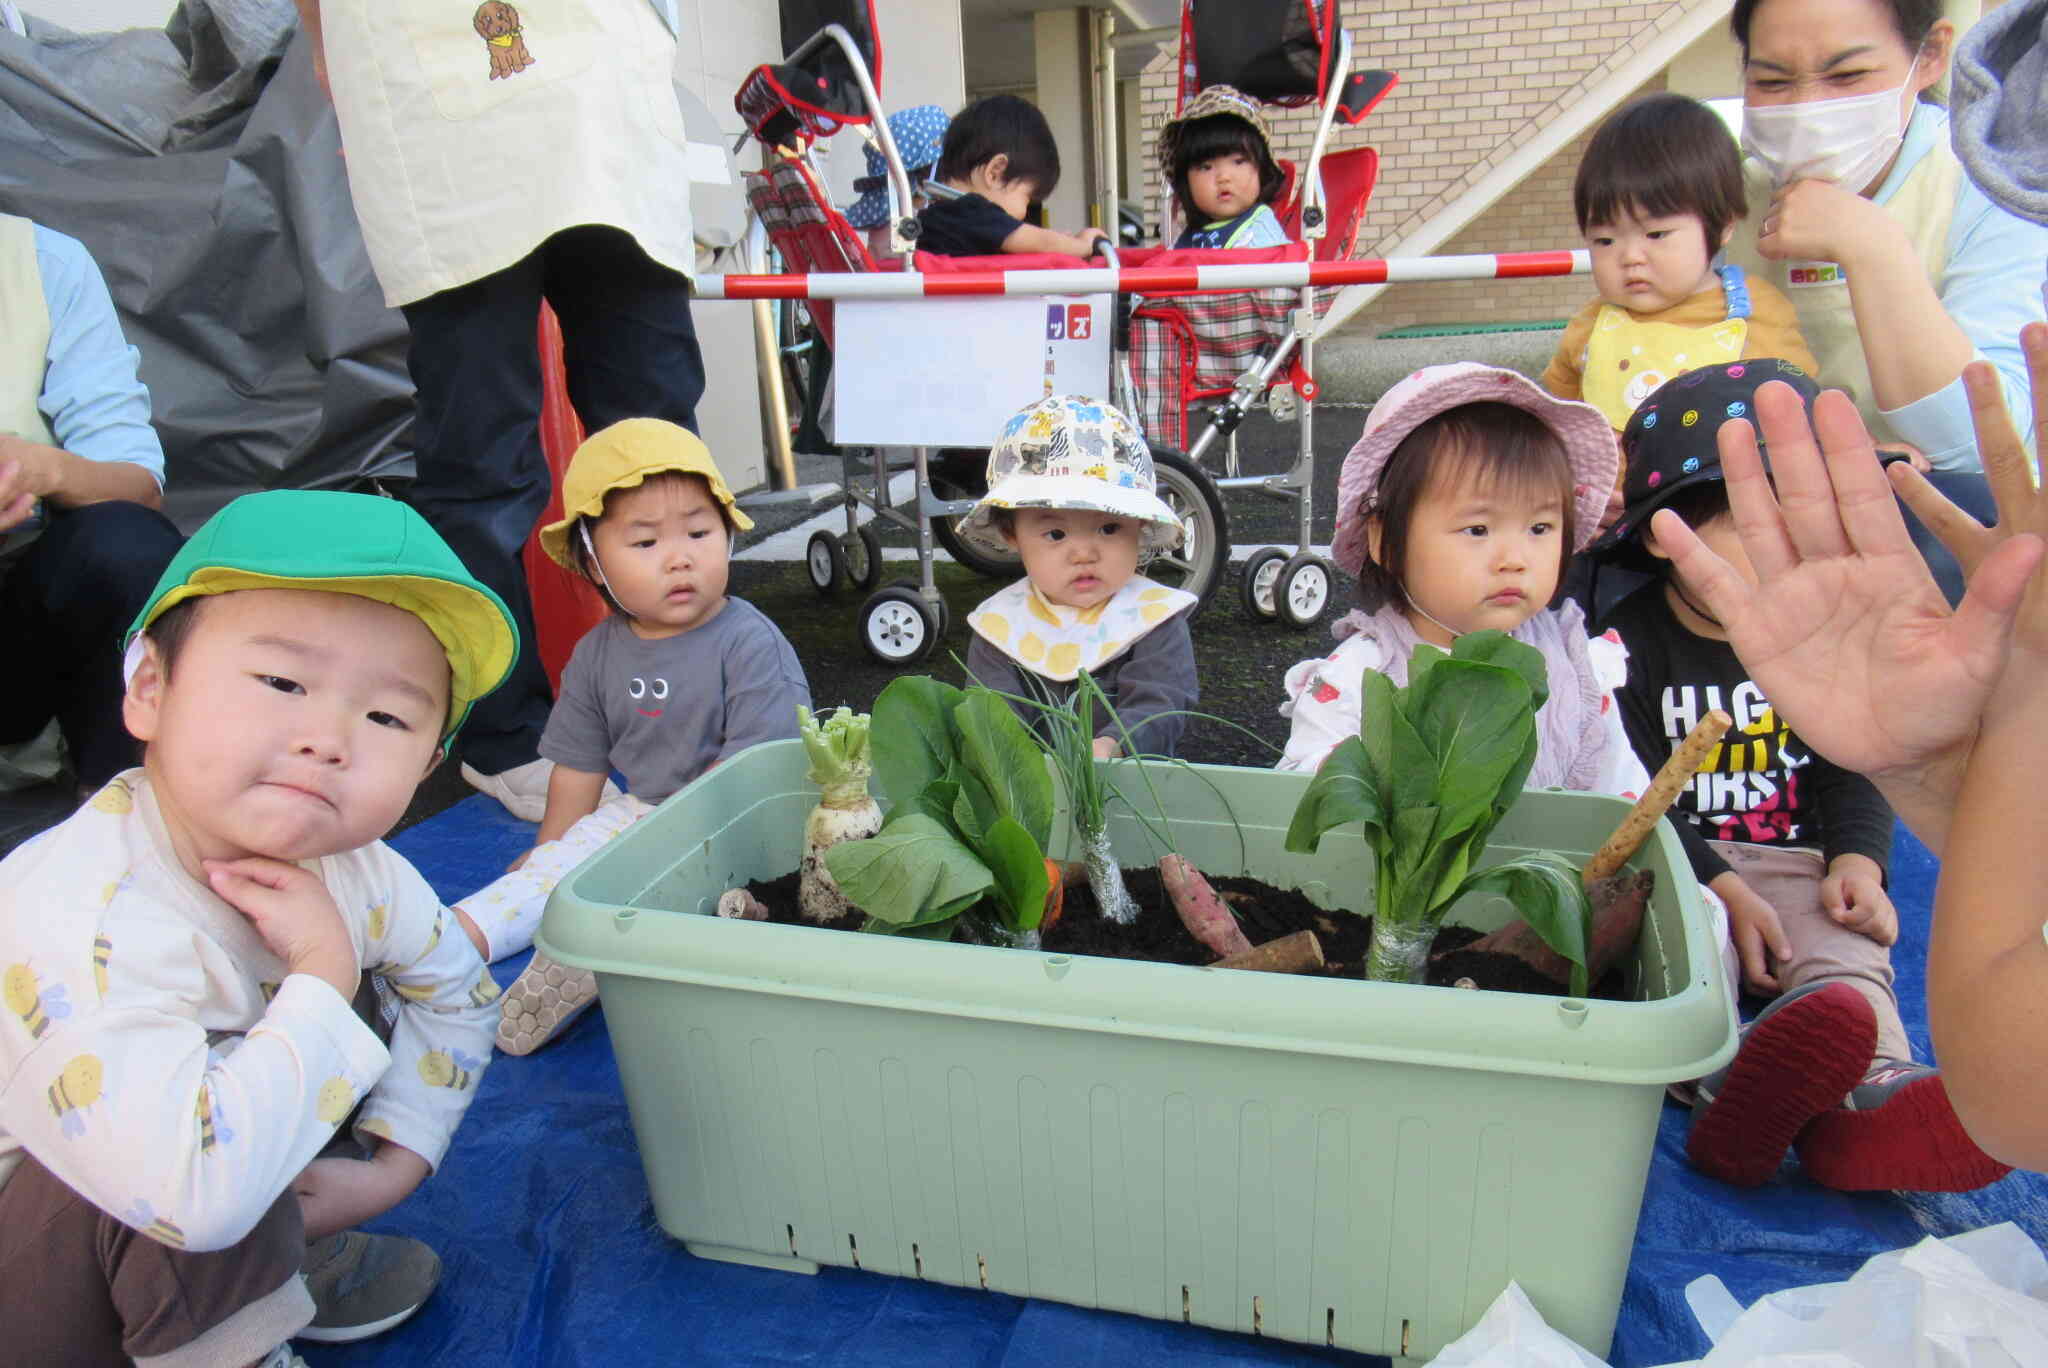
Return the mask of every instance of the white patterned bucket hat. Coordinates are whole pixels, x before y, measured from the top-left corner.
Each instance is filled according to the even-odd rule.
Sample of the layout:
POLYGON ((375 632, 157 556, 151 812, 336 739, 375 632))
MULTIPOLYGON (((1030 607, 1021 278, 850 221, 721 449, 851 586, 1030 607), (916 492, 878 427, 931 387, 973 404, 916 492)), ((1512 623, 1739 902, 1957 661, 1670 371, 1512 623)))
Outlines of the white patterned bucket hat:
POLYGON ((987 469, 988 492, 958 524, 958 534, 980 548, 999 555, 1012 551, 992 519, 995 509, 1045 508, 1100 511, 1143 523, 1142 548, 1150 552, 1176 547, 1185 532, 1181 521, 1157 494, 1152 457, 1136 425, 1117 408, 1086 396, 1055 395, 1037 401, 1011 417, 990 452, 987 469))

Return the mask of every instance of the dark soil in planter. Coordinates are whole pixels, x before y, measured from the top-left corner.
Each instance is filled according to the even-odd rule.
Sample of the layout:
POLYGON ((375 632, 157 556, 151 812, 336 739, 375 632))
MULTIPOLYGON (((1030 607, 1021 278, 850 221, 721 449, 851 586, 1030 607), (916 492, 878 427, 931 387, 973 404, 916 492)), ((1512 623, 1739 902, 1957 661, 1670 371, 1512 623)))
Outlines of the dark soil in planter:
MULTIPOLYGON (((1043 951, 1194 965, 1211 964, 1215 957, 1188 932, 1171 905, 1156 867, 1124 870, 1125 883, 1140 911, 1136 922, 1125 927, 1100 916, 1092 891, 1085 881, 1066 887, 1062 917, 1042 939, 1043 951)), ((1316 906, 1298 891, 1278 888, 1252 878, 1214 877, 1210 883, 1234 910, 1248 939, 1256 945, 1305 929, 1314 930, 1323 947, 1326 976, 1361 978, 1370 939, 1370 919, 1332 913, 1316 906)), ((1427 983, 1448 987, 1465 977, 1484 989, 1559 996, 1566 986, 1547 979, 1515 956, 1464 950, 1483 933, 1470 928, 1446 925, 1433 940, 1427 983)), ((799 913, 798 875, 794 872, 773 880, 749 884, 748 888, 769 910, 771 922, 806 925, 799 913)), ((1594 986, 1593 998, 1624 998, 1622 974, 1614 970, 1594 986)), ((864 918, 857 912, 827 926, 857 932, 864 918)), ((966 939, 965 927, 955 937, 966 939)))

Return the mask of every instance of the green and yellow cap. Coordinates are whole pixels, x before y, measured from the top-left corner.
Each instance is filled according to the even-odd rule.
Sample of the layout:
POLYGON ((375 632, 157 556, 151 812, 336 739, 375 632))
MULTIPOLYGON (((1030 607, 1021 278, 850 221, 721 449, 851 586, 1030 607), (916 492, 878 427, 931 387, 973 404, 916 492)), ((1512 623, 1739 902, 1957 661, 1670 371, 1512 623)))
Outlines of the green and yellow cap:
POLYGON ((388 604, 419 617, 443 647, 451 669, 451 699, 444 741, 456 733, 475 701, 501 684, 511 670, 519 645, 516 625, 502 600, 470 574, 447 545, 417 512, 398 500, 365 494, 281 490, 242 495, 215 514, 189 540, 173 560, 128 632, 128 643, 166 610, 195 597, 252 589, 292 589, 353 594, 388 604))

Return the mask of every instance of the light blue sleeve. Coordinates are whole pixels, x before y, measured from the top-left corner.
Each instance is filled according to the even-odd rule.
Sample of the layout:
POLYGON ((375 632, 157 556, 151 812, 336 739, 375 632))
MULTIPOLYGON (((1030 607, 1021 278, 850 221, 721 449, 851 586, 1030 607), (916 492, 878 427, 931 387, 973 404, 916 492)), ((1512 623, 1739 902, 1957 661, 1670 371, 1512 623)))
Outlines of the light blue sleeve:
MULTIPOLYGON (((2048 229, 2001 210, 1966 180, 1959 194, 1950 230, 1948 264, 1935 286, 1946 311, 1971 342, 1976 356, 1990 361, 1999 371, 2008 409, 2031 449, 2032 412, 2027 371, 2018 342, 2022 326, 2044 318, 2042 283, 2048 272, 2048 229)), ((1981 470, 1966 394, 1960 378, 1950 384, 1885 416, 1898 436, 1920 448, 1938 469, 1981 470)))
POLYGON ((50 334, 40 409, 61 448, 92 461, 133 463, 149 471, 161 488, 164 478, 164 451, 151 419, 150 397, 138 374, 139 352, 126 341, 105 281, 83 244, 37 224, 33 232, 50 324, 50 334))
POLYGON ((1262 205, 1244 226, 1233 246, 1239 248, 1258 248, 1287 244, 1290 240, 1270 206, 1262 205))

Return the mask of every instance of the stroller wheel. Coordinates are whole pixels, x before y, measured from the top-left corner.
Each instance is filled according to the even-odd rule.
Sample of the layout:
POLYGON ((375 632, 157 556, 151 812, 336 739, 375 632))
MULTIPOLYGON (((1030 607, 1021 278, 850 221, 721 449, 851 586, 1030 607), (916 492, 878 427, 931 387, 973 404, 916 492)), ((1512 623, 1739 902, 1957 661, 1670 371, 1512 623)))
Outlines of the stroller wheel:
POLYGON ((1228 526, 1221 495, 1209 473, 1178 451, 1150 442, 1159 497, 1181 518, 1185 535, 1183 543, 1173 551, 1162 553, 1144 567, 1144 573, 1153 579, 1196 594, 1198 602, 1193 612, 1199 613, 1220 585, 1229 547, 1228 526))
POLYGON ((806 569, 811 582, 818 593, 827 595, 835 593, 846 571, 845 557, 836 538, 830 533, 818 531, 808 539, 805 560, 806 569))
POLYGON ((1331 600, 1332 579, 1330 569, 1324 561, 1313 553, 1304 551, 1288 559, 1275 577, 1273 598, 1280 618, 1290 628, 1302 631, 1321 619, 1331 600))
MULTIPOLYGON (((956 562, 987 578, 1016 579, 1022 572, 1021 560, 1013 553, 995 553, 969 542, 956 531, 956 516, 939 516, 930 520, 934 538, 956 562)), ((979 463, 985 459, 985 453, 963 453, 973 461, 961 459, 953 452, 943 454, 930 479, 933 495, 947 501, 978 499, 987 489, 979 463)))
POLYGON ((1245 564, 1242 580, 1243 604, 1248 617, 1261 620, 1271 620, 1279 615, 1273 588, 1289 555, 1278 547, 1265 547, 1253 553, 1245 564))
POLYGON ((880 581, 883 564, 881 542, 870 524, 862 524, 854 534, 843 535, 839 543, 843 556, 845 573, 851 585, 856 591, 864 593, 873 590, 880 581))
POLYGON ((860 616, 860 633, 863 644, 874 658, 885 665, 899 666, 911 664, 926 658, 943 634, 938 616, 914 587, 894 583, 875 592, 863 605, 860 616))

